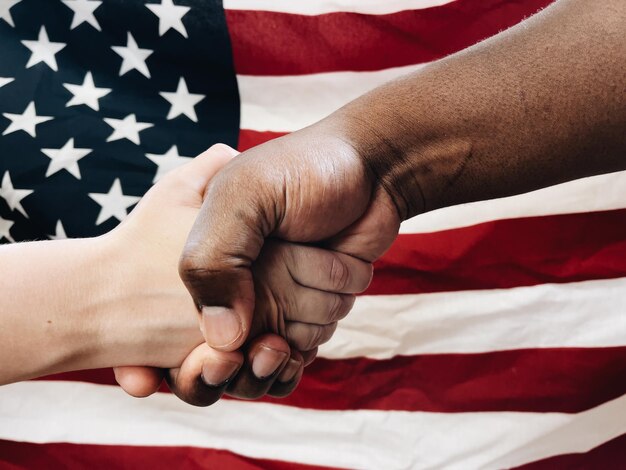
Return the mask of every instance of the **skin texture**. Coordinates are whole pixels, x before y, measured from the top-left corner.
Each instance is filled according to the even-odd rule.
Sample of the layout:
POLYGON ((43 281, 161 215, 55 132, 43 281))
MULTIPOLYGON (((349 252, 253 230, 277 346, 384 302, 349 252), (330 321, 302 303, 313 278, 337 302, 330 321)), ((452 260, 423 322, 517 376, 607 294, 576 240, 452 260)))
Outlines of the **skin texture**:
POLYGON ((561 0, 533 18, 478 45, 372 91, 310 127, 249 150, 228 165, 208 186, 207 198, 189 236, 179 266, 180 275, 202 313, 205 332, 220 323, 220 337, 204 334, 208 344, 223 351, 236 351, 243 343, 259 312, 254 267, 269 239, 309 244, 371 262, 380 257, 396 237, 401 220, 437 208, 476 200, 507 196, 585 176, 626 169, 626 47, 626 3, 622 1, 561 0), (214 306, 220 306, 219 316, 212 313, 214 306))
POLYGON ((620 0, 597 2, 585 0, 561 0, 528 20, 486 41, 373 91, 348 105, 334 116, 374 177, 392 197, 402 219, 441 207, 472 201, 512 195, 586 176, 620 170, 625 167, 626 77, 626 3, 620 0))
MULTIPOLYGON (((24 243, 1 246, 0 261, 4 275, 0 279, 0 290, 11 293, 0 298, 0 314, 3 326, 0 336, 0 384, 64 371, 127 364, 148 364, 172 367, 181 363, 188 353, 203 342, 194 318, 194 307, 175 275, 177 252, 184 240, 186 231, 178 229, 172 221, 178 222, 181 228, 191 225, 202 199, 202 192, 209 178, 232 158, 232 154, 222 151, 193 162, 194 175, 179 185, 175 174, 153 188, 128 219, 115 231, 98 238, 24 243), (163 232, 162 239, 151 234, 155 229, 163 232)), ((241 362, 240 354, 235 353, 222 358, 241 362)), ((280 341, 280 346, 289 350, 284 341, 280 341)))
POLYGON ((224 392, 243 398, 257 398, 266 394, 283 396, 293 390, 301 376, 305 361, 311 361, 317 347, 329 337, 337 321, 347 313, 354 299, 352 293, 365 289, 371 278, 371 265, 345 255, 278 241, 266 247, 255 278, 259 291, 259 314, 249 333, 253 338, 242 351, 224 352, 211 349, 204 341, 198 328, 196 308, 177 274, 178 259, 187 235, 202 203, 206 186, 211 177, 237 153, 232 149, 219 144, 184 166, 170 173, 151 189, 123 223, 107 235, 93 239, 27 243, 4 246, 0 250, 0 262, 6 274, 0 281, 1 291, 13 293, 0 299, 0 314, 4 328, 0 333, 0 384, 70 370, 118 366, 115 377, 129 393, 140 396, 154 392, 165 377, 173 392, 191 404, 205 406, 219 399, 224 392), (341 284, 329 276, 337 263, 346 269, 341 284), (302 312, 304 323, 293 311, 302 312), (122 367, 137 364, 153 367, 122 367))
POLYGON ((380 257, 397 235, 400 221, 389 196, 372 185, 358 155, 351 146, 337 139, 318 138, 318 128, 312 128, 260 146, 241 155, 221 172, 207 190, 206 202, 216 200, 217 204, 205 203, 187 243, 179 268, 182 277, 201 309, 206 331, 216 319, 212 312, 217 305, 222 315, 236 315, 242 327, 227 337, 222 326, 220 343, 209 335, 205 335, 213 348, 229 351, 238 349, 246 339, 245 335, 255 316, 255 288, 252 261, 258 259, 266 238, 270 237, 317 245, 324 252, 339 252, 370 262, 380 257), (226 200, 234 203, 234 212, 225 210, 226 200), (204 289, 205 285, 220 285, 220 289, 204 289), (252 178, 256 182, 253 188, 248 183, 252 178), (216 236, 207 236, 210 231, 216 236))

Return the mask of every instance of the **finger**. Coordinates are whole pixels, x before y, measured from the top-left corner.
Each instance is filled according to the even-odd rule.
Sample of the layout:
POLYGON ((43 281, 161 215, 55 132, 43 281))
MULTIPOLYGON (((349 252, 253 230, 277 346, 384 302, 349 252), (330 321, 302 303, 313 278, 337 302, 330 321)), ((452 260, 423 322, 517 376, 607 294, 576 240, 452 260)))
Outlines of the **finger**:
POLYGON ((256 399, 265 395, 269 390, 287 363, 290 356, 290 349, 285 339, 273 334, 267 334, 256 338, 250 342, 246 355, 246 360, 236 378, 228 387, 228 394, 243 399, 256 399))
POLYGON ((168 194, 171 198, 172 193, 167 190, 174 190, 178 192, 182 188, 191 188, 197 196, 200 204, 202 201, 210 180, 227 164, 239 153, 236 150, 224 144, 216 144, 211 147, 199 155, 189 162, 171 171, 164 177, 160 181, 159 187, 165 187, 168 189, 162 189, 163 194, 168 194))
POLYGON ((301 285, 319 290, 338 293, 351 294, 363 292, 370 284, 373 272, 373 266, 369 263, 348 255, 327 249, 293 244, 284 244, 285 249, 289 251, 285 257, 290 272, 294 280, 301 285))
POLYGON ((287 322, 285 326, 286 338, 289 344, 294 348, 301 351, 308 351, 314 349, 330 340, 336 329, 338 323, 333 323, 326 325, 321 325, 296 322, 287 322))
POLYGON ((318 352, 318 348, 314 348, 314 349, 307 351, 301 351, 304 361, 304 366, 306 367, 312 363, 316 358, 318 352))
POLYGON ((304 358, 298 351, 292 350, 290 359, 287 364, 278 376, 276 380, 269 390, 268 395, 279 398, 285 397, 294 391, 298 385, 302 377, 304 369, 304 358))
POLYGON ((179 271, 181 277, 201 312, 202 330, 208 344, 214 348, 225 351, 236 351, 245 341, 249 333, 254 310, 254 287, 250 266, 259 254, 265 238, 275 227, 280 216, 272 212, 278 205, 274 203, 280 196, 273 194, 278 186, 271 182, 261 180, 260 175, 254 174, 254 165, 248 164, 245 156, 240 156, 227 165, 209 184, 204 204, 191 232, 180 260, 179 271), (249 182, 253 180, 257 181, 253 189, 249 182))
POLYGON ((123 367, 118 367, 113 369, 116 381, 125 392, 134 397, 141 398, 149 396, 156 392, 159 389, 164 377, 164 370, 152 367, 128 366, 123 367))
POLYGON ((238 352, 221 352, 212 349, 204 343, 194 349, 183 362, 180 368, 170 370, 166 377, 169 386, 173 393, 182 400, 194 406, 209 406, 219 399, 235 376, 243 363, 243 355, 238 352))
POLYGON ((347 294, 337 294, 325 292, 296 285, 287 292, 292 298, 288 303, 294 306, 293 309, 288 309, 284 312, 285 320, 299 322, 323 325, 334 323, 342 319, 349 313, 353 306, 355 301, 355 296, 347 294))

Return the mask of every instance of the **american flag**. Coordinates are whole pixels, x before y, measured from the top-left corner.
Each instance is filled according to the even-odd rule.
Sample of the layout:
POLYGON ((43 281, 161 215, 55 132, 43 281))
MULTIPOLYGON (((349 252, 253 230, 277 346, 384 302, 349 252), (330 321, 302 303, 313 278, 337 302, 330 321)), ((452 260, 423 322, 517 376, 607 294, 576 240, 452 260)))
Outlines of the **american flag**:
MULTIPOLYGON (((305 374, 299 389, 286 399, 251 402, 226 399, 207 409, 192 408, 165 391, 143 400, 132 399, 116 387, 110 370, 85 371, 0 387, 0 468, 54 468, 377 469, 626 468, 626 171, 576 181, 514 197, 445 208, 407 220, 395 245, 377 264, 374 281, 305 374)), ((114 227, 158 177, 218 141, 243 149, 308 125, 374 87, 506 29, 548 5, 552 0, 225 0, 223 5, 215 0, 0 0, 0 237, 3 242, 98 235, 114 227)))

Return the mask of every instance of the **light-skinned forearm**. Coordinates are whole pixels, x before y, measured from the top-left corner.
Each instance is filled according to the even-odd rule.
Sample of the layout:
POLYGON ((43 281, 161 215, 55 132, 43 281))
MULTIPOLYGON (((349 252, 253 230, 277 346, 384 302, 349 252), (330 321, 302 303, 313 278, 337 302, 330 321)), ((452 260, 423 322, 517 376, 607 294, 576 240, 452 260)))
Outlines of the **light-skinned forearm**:
MULTIPOLYGON (((135 268, 143 265, 131 259, 109 236, 99 238, 21 243, 0 247, 0 325, 0 384, 71 370, 139 364, 178 365, 188 351, 184 348, 195 335, 201 341, 193 316, 185 327, 174 315, 156 315, 156 310, 167 309, 168 298, 149 286, 150 280, 135 268)), ((179 304, 173 304, 171 308, 178 308, 179 304)))

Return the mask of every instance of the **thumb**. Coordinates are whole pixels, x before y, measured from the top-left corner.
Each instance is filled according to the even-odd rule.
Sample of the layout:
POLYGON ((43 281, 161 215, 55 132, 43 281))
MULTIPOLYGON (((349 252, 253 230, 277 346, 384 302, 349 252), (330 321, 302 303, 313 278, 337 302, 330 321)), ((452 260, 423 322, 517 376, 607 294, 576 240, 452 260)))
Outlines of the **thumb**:
POLYGON ((280 205, 281 184, 255 168, 255 161, 243 154, 230 162, 209 184, 203 205, 189 236, 179 264, 179 271, 181 278, 190 292, 201 314, 201 329, 208 344, 213 348, 224 351, 234 351, 241 347, 247 338, 251 327, 255 303, 254 284, 250 267, 259 254, 266 236, 273 231, 277 224, 276 208, 280 205))
POLYGON ((169 172, 152 190, 157 191, 169 200, 174 196, 182 197, 181 190, 185 189, 190 190, 190 194, 185 195, 186 198, 190 197, 199 206, 202 202, 207 186, 212 178, 234 157, 239 153, 236 150, 224 144, 215 144, 189 162, 169 172))

